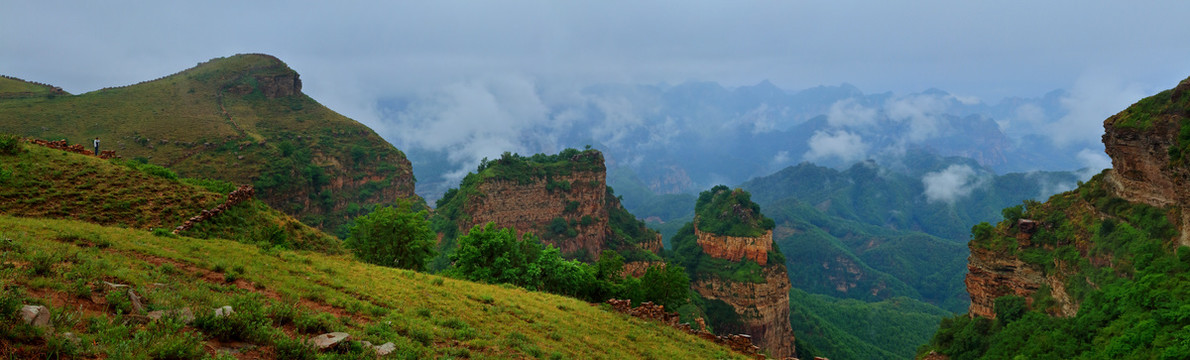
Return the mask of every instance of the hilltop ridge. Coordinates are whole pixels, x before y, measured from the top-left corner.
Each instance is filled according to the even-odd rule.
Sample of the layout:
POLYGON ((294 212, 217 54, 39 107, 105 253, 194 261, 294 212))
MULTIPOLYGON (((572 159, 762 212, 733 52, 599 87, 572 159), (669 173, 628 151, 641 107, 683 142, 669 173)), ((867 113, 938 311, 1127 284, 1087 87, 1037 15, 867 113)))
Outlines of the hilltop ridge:
POLYGON ((207 61, 174 74, 132 85, 105 88, 80 95, 5 97, 21 90, 0 85, 0 132, 51 140, 66 139, 73 144, 100 137, 102 150, 116 150, 119 155, 170 168, 181 176, 217 179, 255 186, 262 201, 311 225, 343 236, 345 222, 379 204, 390 204, 400 197, 422 202, 415 194, 411 166, 405 155, 366 126, 328 109, 301 92, 301 76, 278 58, 262 54, 244 54, 207 61))

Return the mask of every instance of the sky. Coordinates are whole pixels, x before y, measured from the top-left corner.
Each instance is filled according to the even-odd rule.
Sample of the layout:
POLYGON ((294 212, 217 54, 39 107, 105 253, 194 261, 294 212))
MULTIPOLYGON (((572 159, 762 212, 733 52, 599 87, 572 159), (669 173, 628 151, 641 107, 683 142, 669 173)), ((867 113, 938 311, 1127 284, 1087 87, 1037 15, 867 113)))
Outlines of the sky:
POLYGON ((1009 96, 1036 97, 1055 89, 1083 89, 1089 117, 1102 122, 1102 111, 1116 111, 1147 94, 1170 88, 1190 74, 1190 43, 1185 41, 1190 1, 851 1, 609 1, 587 2, 539 1, 340 1, 199 1, 0 1, 0 74, 57 85, 74 94, 162 77, 215 57, 244 53, 268 53, 279 57, 302 75, 305 92, 331 108, 367 124, 377 123, 376 100, 418 93, 491 77, 512 77, 579 86, 596 83, 679 83, 685 81, 716 81, 727 86, 751 85, 766 79, 787 90, 849 83, 866 92, 910 93, 933 88, 992 103, 1009 96))

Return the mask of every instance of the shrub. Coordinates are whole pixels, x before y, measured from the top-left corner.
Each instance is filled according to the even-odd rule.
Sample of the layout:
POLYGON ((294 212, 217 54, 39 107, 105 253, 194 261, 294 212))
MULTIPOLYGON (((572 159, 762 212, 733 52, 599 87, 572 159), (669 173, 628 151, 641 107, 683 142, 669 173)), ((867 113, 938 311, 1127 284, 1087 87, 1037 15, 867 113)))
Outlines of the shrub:
POLYGON ((302 339, 294 339, 287 336, 280 336, 274 343, 275 358, 282 359, 313 360, 317 358, 317 352, 313 344, 302 339))
POLYGON ((225 341, 237 340, 244 341, 260 342, 268 339, 270 335, 271 323, 257 297, 253 295, 246 295, 235 298, 231 303, 234 311, 230 316, 217 317, 212 313, 206 313, 197 317, 194 322, 194 326, 209 336, 225 341))
POLYGON ((411 203, 400 199, 395 207, 381 207, 369 214, 355 219, 355 225, 350 228, 350 234, 345 243, 361 260, 378 265, 417 270, 423 270, 427 260, 435 254, 436 237, 427 218, 429 213, 425 210, 414 212, 411 203))
POLYGON ((295 328, 300 332, 309 334, 318 333, 325 333, 335 330, 338 319, 328 313, 311 314, 307 313, 300 315, 294 319, 295 328))
POLYGON ((22 139, 20 136, 9 134, 0 134, 0 155, 12 155, 20 152, 22 139))

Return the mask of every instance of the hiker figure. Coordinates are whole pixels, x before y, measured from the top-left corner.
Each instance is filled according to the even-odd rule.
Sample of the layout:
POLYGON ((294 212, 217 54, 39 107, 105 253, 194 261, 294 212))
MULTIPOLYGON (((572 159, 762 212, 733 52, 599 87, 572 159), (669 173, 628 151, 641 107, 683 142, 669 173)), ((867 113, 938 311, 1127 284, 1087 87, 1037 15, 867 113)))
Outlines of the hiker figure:
POLYGON ((93 140, 94 148, 94 152, 95 156, 98 156, 99 154, 99 149, 100 141, 98 137, 97 137, 93 140))

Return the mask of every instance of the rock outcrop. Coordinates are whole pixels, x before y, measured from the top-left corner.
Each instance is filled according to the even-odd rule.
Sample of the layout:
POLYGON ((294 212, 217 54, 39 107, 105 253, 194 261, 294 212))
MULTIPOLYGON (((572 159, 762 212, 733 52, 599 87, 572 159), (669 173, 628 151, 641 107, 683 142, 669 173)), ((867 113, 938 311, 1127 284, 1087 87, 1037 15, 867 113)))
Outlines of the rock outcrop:
POLYGON ((658 254, 661 249, 661 235, 649 229, 625 210, 606 184, 606 169, 602 154, 595 150, 580 151, 569 149, 557 155, 536 155, 528 158, 510 154, 504 158, 482 165, 478 173, 468 175, 458 193, 463 195, 448 194, 438 211, 450 214, 463 214, 453 219, 462 233, 475 226, 493 222, 498 227, 515 229, 519 237, 532 231, 542 242, 557 247, 563 254, 594 260, 605 250, 626 251, 648 250, 658 254))
POLYGON ((771 264, 763 269, 764 282, 758 283, 728 281, 712 276, 692 282, 691 287, 705 299, 720 300, 731 306, 739 316, 740 323, 732 326, 719 325, 716 331, 722 333, 741 333, 750 335, 754 343, 774 356, 780 358, 794 356, 795 352, 793 331, 789 321, 789 292, 791 287, 784 264, 771 264))
MULTIPOLYGON (((1115 197, 1160 208, 1175 206, 1185 208, 1190 202, 1190 159, 1188 139, 1183 139, 1182 128, 1190 122, 1190 96, 1190 79, 1186 79, 1175 88, 1145 99, 1104 121, 1105 132, 1102 138, 1106 153, 1111 157, 1113 168, 1105 171, 1101 184, 1088 184, 1083 187, 1101 187, 1115 197)), ((1075 245, 1082 257, 1086 258, 1095 266, 1112 266, 1110 259, 1090 254, 1090 234, 1076 232, 1073 238, 1057 239, 1057 244, 1035 244, 1032 239, 1035 233, 1053 230, 1051 224, 1031 219, 1019 219, 1005 230, 1006 223, 995 230, 1015 234, 1017 248, 994 250, 986 244, 970 243, 971 254, 968 260, 969 272, 965 280, 971 300, 969 315, 995 318, 994 299, 1008 295, 1022 296, 1031 306, 1034 292, 1047 288, 1054 304, 1048 310, 1051 315, 1069 317, 1077 314, 1079 305, 1066 290, 1067 280, 1064 275, 1073 272, 1059 259, 1054 259, 1053 269, 1045 269, 1040 265, 1026 263, 1017 255, 1033 247, 1051 250, 1056 246, 1075 245)), ((1108 217, 1086 202, 1072 202, 1067 208, 1059 209, 1068 218, 1101 218, 1108 217)), ((1170 222, 1180 229, 1179 245, 1190 245, 1190 211, 1179 211, 1181 219, 1171 215, 1170 222)))
POLYGON ((772 249, 772 230, 768 230, 765 234, 759 237, 739 237, 718 235, 700 231, 696 225, 695 230, 697 242, 707 254, 713 257, 733 261, 739 261, 743 259, 748 259, 756 262, 762 266, 767 265, 768 254, 772 249))
MULTIPOLYGON (((1128 109, 1109 118, 1104 122, 1105 133, 1102 137, 1106 153, 1111 157, 1113 169, 1108 171, 1107 180, 1116 196, 1135 202, 1139 202, 1158 207, 1173 205, 1186 206, 1190 201, 1190 169, 1181 153, 1186 145, 1178 145, 1183 126, 1190 121, 1184 98, 1190 87, 1190 79, 1185 79, 1174 89, 1153 96, 1141 101, 1151 104, 1145 107, 1163 108, 1161 111, 1148 112, 1144 109, 1128 109)), ((1180 244, 1190 246, 1190 212, 1183 212, 1180 244)))
POLYGON ((479 189, 485 196, 475 198, 469 203, 466 211, 471 217, 471 222, 464 225, 465 229, 492 221, 500 227, 513 227, 520 236, 527 232, 532 232, 540 236, 544 242, 557 246, 564 254, 582 250, 596 258, 603 249, 608 230, 608 213, 604 206, 606 191, 605 173, 601 171, 579 171, 567 176, 550 179, 537 179, 526 184, 505 180, 486 181, 479 185, 479 189), (562 218, 567 224, 575 223, 576 236, 564 239, 551 236, 550 224, 556 218, 562 218), (556 183, 570 183, 569 190, 557 189, 549 190, 550 182, 556 183), (589 224, 581 224, 584 216, 591 218, 589 224))
POLYGON ((1002 296, 1013 295, 1023 297, 1028 305, 1032 305, 1033 300, 1032 295, 1041 288, 1048 287, 1055 302, 1057 312, 1051 315, 1069 317, 1077 314, 1079 304, 1072 302, 1065 289, 1065 278, 1056 273, 1045 273, 1039 266, 1027 263, 1014 256, 1008 256, 976 246, 971 246, 971 254, 968 260, 968 274, 965 281, 971 300, 969 315, 995 319, 994 300, 1002 296))

